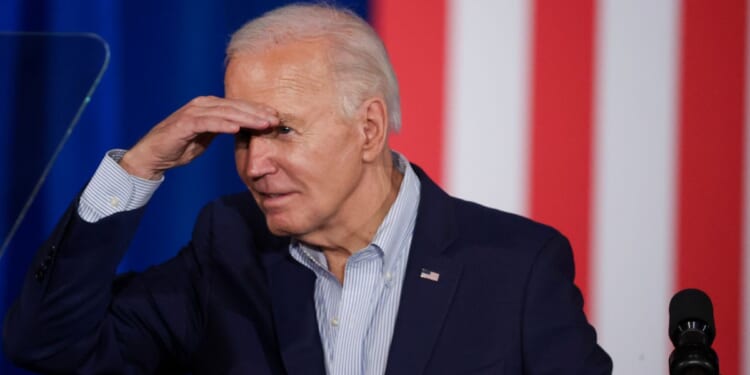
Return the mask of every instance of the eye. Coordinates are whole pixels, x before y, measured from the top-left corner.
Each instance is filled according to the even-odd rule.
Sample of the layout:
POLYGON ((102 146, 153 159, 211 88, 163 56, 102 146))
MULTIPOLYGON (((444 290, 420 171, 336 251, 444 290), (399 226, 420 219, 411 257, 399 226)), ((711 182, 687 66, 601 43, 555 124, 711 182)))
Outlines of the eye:
POLYGON ((293 130, 292 128, 284 125, 280 125, 275 128, 275 129, 277 133, 281 135, 290 134, 293 130))

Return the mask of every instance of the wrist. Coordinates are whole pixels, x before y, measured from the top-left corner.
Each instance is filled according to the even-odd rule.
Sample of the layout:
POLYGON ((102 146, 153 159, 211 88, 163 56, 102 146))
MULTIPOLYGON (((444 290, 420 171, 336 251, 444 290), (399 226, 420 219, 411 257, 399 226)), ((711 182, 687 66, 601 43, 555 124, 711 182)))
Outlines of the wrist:
POLYGON ((138 157, 137 153, 130 150, 125 153, 119 161, 118 164, 130 175, 144 179, 151 180, 160 180, 164 173, 164 171, 150 166, 149 163, 142 161, 142 159, 138 157))

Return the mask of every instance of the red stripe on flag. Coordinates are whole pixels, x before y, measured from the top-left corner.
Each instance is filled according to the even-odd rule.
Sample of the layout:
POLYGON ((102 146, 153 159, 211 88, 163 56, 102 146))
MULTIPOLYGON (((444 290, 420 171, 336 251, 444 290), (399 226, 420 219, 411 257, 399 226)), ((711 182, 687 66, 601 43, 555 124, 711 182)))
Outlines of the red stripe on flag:
POLYGON ((402 111, 402 131, 391 138, 391 145, 394 149, 404 153, 411 161, 420 165, 438 183, 442 182, 443 168, 443 130, 445 43, 446 5, 444 0, 417 0, 411 1, 380 0, 371 2, 372 23, 384 41, 400 83, 402 111))
POLYGON ((716 349, 719 356, 722 374, 738 374, 741 343, 741 312, 742 249, 741 245, 743 173, 745 53, 746 43, 746 5, 744 0, 693 0, 684 2, 682 16, 679 128, 677 227, 677 287, 695 287, 705 290, 713 299, 717 329, 716 349))
POLYGON ((576 282, 584 294, 588 296, 590 232, 590 206, 592 179, 592 121, 595 2, 591 0, 560 1, 555 0, 536 0, 534 4, 533 57, 531 104, 530 213, 533 218, 554 226, 567 235, 573 246, 577 271, 576 282))

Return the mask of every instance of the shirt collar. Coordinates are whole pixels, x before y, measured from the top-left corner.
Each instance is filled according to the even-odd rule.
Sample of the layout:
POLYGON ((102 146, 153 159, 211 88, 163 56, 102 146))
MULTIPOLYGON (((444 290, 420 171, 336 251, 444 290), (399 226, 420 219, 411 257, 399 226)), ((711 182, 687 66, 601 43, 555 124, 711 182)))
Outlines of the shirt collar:
POLYGON ((389 271, 397 258, 402 252, 411 237, 415 223, 420 195, 420 182, 408 161, 403 155, 393 152, 394 165, 404 174, 398 194, 395 200, 373 238, 370 244, 379 248, 383 252, 384 270, 389 271))

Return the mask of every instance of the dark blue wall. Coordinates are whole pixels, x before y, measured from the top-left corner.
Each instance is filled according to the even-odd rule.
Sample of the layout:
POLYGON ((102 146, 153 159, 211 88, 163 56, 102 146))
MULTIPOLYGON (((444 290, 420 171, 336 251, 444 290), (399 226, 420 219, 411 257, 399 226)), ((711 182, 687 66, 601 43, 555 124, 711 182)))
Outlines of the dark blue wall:
MULTIPOLYGON (((140 0, 59 0, 55 1, 25 0, 3 0, 0 4, 0 31, 94 32, 100 35, 109 43, 111 54, 109 67, 82 118, 60 156, 23 225, 0 263, 0 311, 3 315, 19 292, 22 279, 36 249, 53 227, 57 219, 88 180, 106 151, 113 148, 128 148, 155 124, 192 98, 199 95, 223 95, 223 51, 231 33, 246 21, 289 1, 191 0, 146 1, 140 0)), ((171 257, 188 240, 194 219, 202 205, 219 195, 244 189, 234 169, 230 137, 219 137, 205 155, 190 165, 169 172, 164 183, 150 203, 139 232, 121 265, 120 270, 138 270, 171 257)), ((12 165, 22 165, 23 159, 4 151, 0 156, 0 175, 8 174, 12 165)), ((367 1, 337 1, 366 17, 367 1)), ((22 374, 27 373, 12 367, 4 356, 0 356, 0 374, 22 374)), ((3 184, 12 184, 12 178, 4 177, 3 184)))

